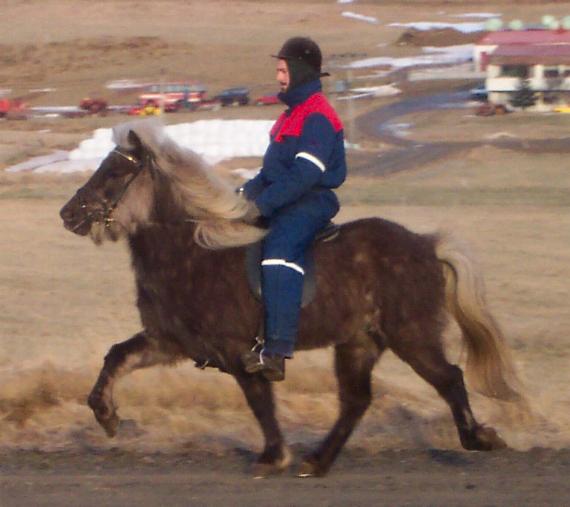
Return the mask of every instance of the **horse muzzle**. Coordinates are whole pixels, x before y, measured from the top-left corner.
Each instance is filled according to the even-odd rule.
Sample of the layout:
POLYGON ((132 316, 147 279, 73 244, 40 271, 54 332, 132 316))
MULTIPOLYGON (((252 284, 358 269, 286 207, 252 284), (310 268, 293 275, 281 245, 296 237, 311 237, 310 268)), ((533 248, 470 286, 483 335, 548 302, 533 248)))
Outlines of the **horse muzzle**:
POLYGON ((62 218, 64 227, 71 232, 72 232, 81 236, 85 236, 89 234, 94 220, 94 215, 101 213, 90 212, 85 206, 77 206, 71 199, 60 211, 60 217, 62 218))

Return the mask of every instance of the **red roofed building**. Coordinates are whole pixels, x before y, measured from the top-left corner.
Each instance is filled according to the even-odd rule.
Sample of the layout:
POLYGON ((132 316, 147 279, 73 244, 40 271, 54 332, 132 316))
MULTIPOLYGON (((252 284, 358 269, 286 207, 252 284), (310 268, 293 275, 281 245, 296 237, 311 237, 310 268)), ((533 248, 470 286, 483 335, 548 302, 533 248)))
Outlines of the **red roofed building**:
POLYGON ((496 104, 509 105, 514 94, 522 87, 523 83, 535 92, 536 103, 532 109, 536 110, 549 111, 559 106, 566 106, 570 104, 570 32, 562 30, 530 30, 518 31, 492 32, 483 37, 476 47, 479 52, 481 65, 486 71, 486 86, 489 102, 496 104))
POLYGON ((562 30, 508 30, 506 31, 488 32, 483 38, 479 40, 475 46, 474 55, 475 71, 484 71, 487 61, 487 57, 492 53, 500 46, 504 47, 508 46, 512 47, 534 45, 542 46, 561 45, 566 45, 570 46, 570 31, 562 30))

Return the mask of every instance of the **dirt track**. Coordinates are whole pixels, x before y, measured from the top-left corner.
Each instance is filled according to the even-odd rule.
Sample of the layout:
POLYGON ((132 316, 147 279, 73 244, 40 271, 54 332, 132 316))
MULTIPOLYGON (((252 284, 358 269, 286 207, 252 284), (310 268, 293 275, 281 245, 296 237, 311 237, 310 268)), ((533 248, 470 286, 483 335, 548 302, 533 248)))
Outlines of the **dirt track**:
POLYGON ((444 131, 441 136, 442 141, 432 142, 422 142, 397 135, 390 126, 397 118, 421 111, 436 111, 444 107, 449 109, 450 104, 457 103, 460 107, 469 100, 469 93, 463 89, 453 90, 447 89, 418 94, 409 93, 400 100, 361 115, 356 121, 360 131, 371 138, 375 138, 391 146, 388 150, 374 157, 369 156, 358 158, 358 154, 352 166, 359 175, 386 175, 405 170, 421 167, 438 160, 456 156, 462 152, 484 144, 508 149, 540 153, 567 153, 570 148, 569 138, 551 139, 504 139, 464 141, 460 142, 446 141, 444 131))
POLYGON ((221 456, 186 453, 182 455, 147 455, 118 452, 96 454, 88 451, 69 454, 21 452, 2 456, 0 485, 2 493, 0 499, 2 507, 39 506, 66 506, 135 505, 143 507, 156 505, 181 506, 273 505, 286 506, 360 506, 368 505, 419 506, 567 506, 570 501, 567 479, 570 472, 570 451, 537 449, 524 453, 509 451, 490 453, 472 453, 433 450, 417 451, 386 451, 372 457, 355 451, 343 454, 327 478, 319 479, 299 479, 291 472, 278 477, 256 480, 248 476, 248 467, 254 457, 248 451, 236 449, 232 454, 221 456))

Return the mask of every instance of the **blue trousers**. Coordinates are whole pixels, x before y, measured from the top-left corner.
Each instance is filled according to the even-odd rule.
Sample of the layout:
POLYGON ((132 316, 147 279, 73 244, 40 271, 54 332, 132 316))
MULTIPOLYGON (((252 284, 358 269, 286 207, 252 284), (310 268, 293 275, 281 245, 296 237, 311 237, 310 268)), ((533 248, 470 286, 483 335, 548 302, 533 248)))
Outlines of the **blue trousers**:
POLYGON ((339 203, 334 193, 328 189, 311 192, 292 204, 279 210, 270 218, 268 235, 264 238, 262 264, 262 289, 265 308, 265 336, 264 353, 292 357, 297 334, 302 295, 306 253, 318 231, 322 229, 339 210, 339 203))

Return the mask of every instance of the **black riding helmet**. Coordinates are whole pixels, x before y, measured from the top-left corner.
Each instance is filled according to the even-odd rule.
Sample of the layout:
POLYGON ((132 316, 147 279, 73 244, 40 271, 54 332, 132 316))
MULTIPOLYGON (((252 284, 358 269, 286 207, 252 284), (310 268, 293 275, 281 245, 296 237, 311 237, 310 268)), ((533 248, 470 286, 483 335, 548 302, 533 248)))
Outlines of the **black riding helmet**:
POLYGON ((287 40, 277 54, 272 56, 276 58, 286 60, 288 67, 290 79, 289 90, 300 85, 329 75, 330 74, 321 72, 322 60, 322 54, 320 49, 316 42, 307 37, 294 37, 287 40))

